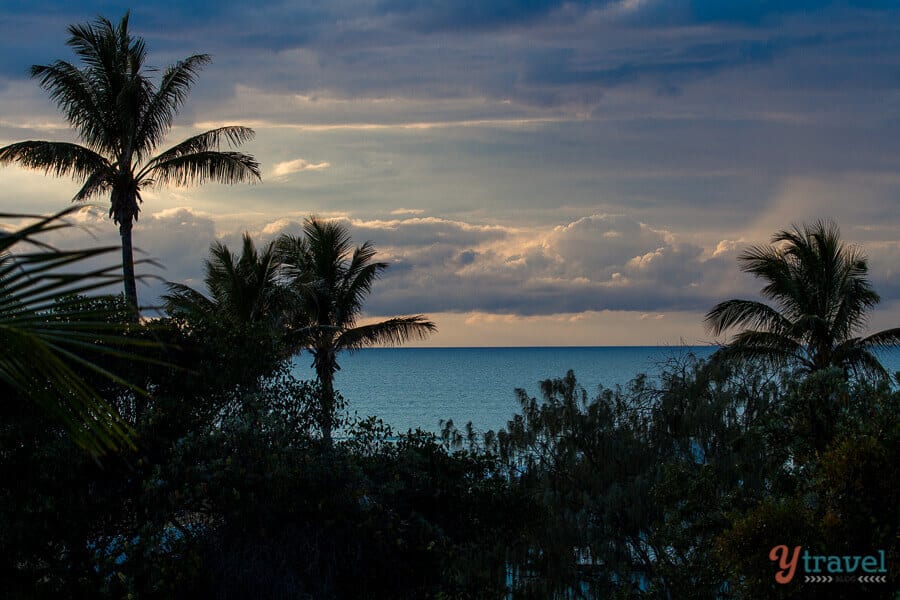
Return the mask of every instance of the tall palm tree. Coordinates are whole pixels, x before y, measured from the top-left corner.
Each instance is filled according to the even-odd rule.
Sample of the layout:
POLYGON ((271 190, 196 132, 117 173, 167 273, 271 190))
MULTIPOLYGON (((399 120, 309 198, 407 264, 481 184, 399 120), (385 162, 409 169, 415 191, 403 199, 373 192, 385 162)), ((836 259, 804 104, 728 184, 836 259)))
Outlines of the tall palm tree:
POLYGON ((833 222, 820 221, 776 233, 768 245, 753 246, 740 255, 741 269, 767 282, 761 291, 762 295, 775 303, 774 307, 759 301, 735 299, 719 303, 706 316, 705 323, 715 336, 733 328, 742 328, 719 353, 720 357, 737 360, 759 360, 776 366, 793 365, 808 373, 831 367, 882 378, 888 375, 871 350, 900 343, 900 328, 893 328, 863 337, 858 335, 866 326, 869 312, 880 300, 867 276, 868 270, 867 257, 857 248, 841 241, 839 230, 833 222))
POLYGON ((337 353, 380 344, 393 345, 400 344, 412 338, 422 339, 436 330, 435 324, 422 315, 400 316, 372 324, 357 325, 364 302, 381 273, 388 267, 387 263, 373 261, 376 252, 370 241, 354 248, 347 228, 341 223, 310 218, 305 221, 302 236, 282 235, 276 242, 276 250, 283 274, 294 296, 295 344, 309 350, 321 389, 321 425, 326 445, 331 445, 335 405, 333 379, 338 368, 337 353))
POLYGON ((46 141, 24 141, 0 148, 0 164, 16 162, 22 166, 60 175, 69 175, 84 182, 73 201, 82 201, 108 192, 110 199, 109 215, 118 226, 122 242, 122 266, 126 301, 137 308, 131 229, 138 217, 142 189, 153 185, 202 183, 210 180, 225 183, 248 182, 261 179, 258 162, 249 154, 219 150, 223 144, 233 147, 253 138, 254 132, 247 127, 230 126, 214 129, 189 138, 156 156, 152 155, 173 124, 175 115, 184 102, 199 70, 211 60, 207 54, 193 55, 168 67, 157 85, 148 76, 154 69, 145 65, 147 54, 144 40, 128 32, 129 16, 127 12, 117 26, 101 16, 94 23, 69 26, 68 44, 84 64, 81 68, 62 60, 31 67, 31 74, 50 95, 76 130, 83 144, 46 141))
POLYGON ((210 297, 186 285, 177 283, 167 283, 169 293, 163 296, 167 312, 175 316, 187 316, 225 318, 237 323, 247 324, 265 322, 274 325, 276 321, 281 322, 286 300, 284 292, 277 280, 277 266, 273 243, 266 244, 259 252, 249 234, 244 234, 241 255, 236 255, 223 243, 216 241, 210 246, 210 257, 204 263, 205 277, 204 281, 210 297))

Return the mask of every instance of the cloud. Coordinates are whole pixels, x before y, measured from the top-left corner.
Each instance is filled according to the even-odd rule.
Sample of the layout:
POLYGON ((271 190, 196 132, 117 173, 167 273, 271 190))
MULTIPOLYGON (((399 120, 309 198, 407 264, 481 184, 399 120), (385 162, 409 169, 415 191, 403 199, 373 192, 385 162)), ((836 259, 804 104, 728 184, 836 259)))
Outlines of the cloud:
MULTIPOLYGON (((458 246, 478 245, 496 240, 506 239, 514 229, 498 225, 481 225, 434 217, 412 217, 388 219, 364 219, 352 218, 343 213, 310 215, 319 219, 340 221, 350 230, 352 238, 359 243, 366 240, 373 240, 379 252, 388 252, 394 249, 406 248, 410 249, 431 247, 443 244, 458 246)), ((282 234, 295 235, 301 233, 303 218, 283 217, 269 222, 257 223, 244 229, 267 241, 282 234)))
POLYGON ((378 4, 378 10, 403 26, 422 32, 465 30, 491 30, 520 23, 527 23, 562 7, 564 2, 557 0, 540 0, 529 2, 522 2, 515 0, 465 0, 447 3, 438 3, 414 0, 382 0, 378 4))
MULTIPOLYGON (((371 122, 309 123, 265 121, 242 121, 243 125, 255 128, 276 129, 307 132, 355 132, 378 131, 419 131, 426 132, 434 129, 457 128, 510 128, 531 127, 544 124, 562 122, 570 119, 551 117, 541 118, 515 118, 435 121, 401 122, 390 120, 390 122, 371 122)), ((210 129, 230 125, 238 125, 238 122, 225 121, 221 122, 204 122, 196 124, 199 129, 210 129)), ((329 167, 328 162, 315 165, 307 165, 303 170, 315 170, 329 167)), ((296 168, 287 172, 296 172, 296 168)))
MULTIPOLYGON (((174 281, 202 287, 202 264, 208 253, 209 246, 216 238, 215 224, 212 216, 184 207, 179 207, 152 213, 143 213, 133 230, 133 241, 136 261, 151 261, 136 266, 136 273, 143 277, 138 286, 139 299, 143 305, 158 305, 160 296, 166 291, 164 281, 174 281)), ((73 214, 68 220, 75 226, 63 229, 47 236, 46 240, 62 248, 80 248, 102 246, 118 247, 121 243, 117 229, 107 216, 107 210, 90 206, 73 214)), ((116 264, 120 259, 117 251, 104 257, 105 264, 116 264)))
POLYGON ((692 244, 681 242, 669 232, 658 230, 625 215, 594 215, 549 229, 494 229, 453 227, 469 236, 446 235, 448 223, 423 219, 402 221, 387 228, 384 223, 366 222, 367 239, 374 239, 393 264, 373 297, 372 311, 386 312, 389 306, 402 312, 442 311, 469 311, 530 315, 580 312, 588 310, 640 310, 645 312, 671 310, 705 310, 714 303, 715 294, 734 283, 734 278, 725 274, 734 268, 734 252, 720 251, 719 255, 692 244))
POLYGON ((870 275, 876 290, 881 296, 885 304, 900 301, 900 242, 891 240, 878 242, 863 247, 869 257, 870 275))
MULTIPOLYGON (((620 0, 519 2, 512 0, 429 2, 420 0, 340 1, 325 3, 260 2, 252 6, 233 1, 173 5, 157 1, 143 2, 132 14, 131 27, 146 37, 157 64, 163 65, 196 51, 211 51, 217 61, 207 69, 193 94, 208 104, 228 103, 240 85, 285 94, 283 106, 290 106, 291 95, 373 101, 395 96, 432 100, 477 98, 510 99, 535 107, 599 97, 604 87, 638 83, 655 92, 676 90, 699 75, 772 63, 799 49, 825 63, 843 57, 864 39, 848 43, 844 33, 867 31, 868 43, 885 45, 894 37, 885 14, 897 4, 876 0, 835 3, 822 0, 796 0, 792 2, 719 2, 715 0, 620 0)), ((1 9, 5 46, 0 71, 21 80, 27 65, 70 56, 64 45, 66 24, 89 21, 101 10, 114 19, 128 7, 124 3, 62 7, 50 2, 26 6, 14 3, 1 9)), ((890 64, 870 64, 865 77, 893 81, 890 64)), ((472 122, 492 115, 469 115, 472 122)), ((430 119, 410 119, 410 123, 429 123, 430 119)), ((243 104, 244 116, 256 108, 243 104)), ((184 110, 194 111, 193 101, 184 110)))
POLYGON ((328 168, 331 166, 329 162, 324 161, 316 163, 312 163, 302 158, 277 163, 272 170, 273 177, 283 177, 295 173, 307 171, 320 171, 328 168))
MULTIPOLYGON (((549 332, 554 321, 571 334, 582 319, 597 324, 596 313, 632 315, 635 323, 665 323, 667 335, 686 322, 686 315, 693 314, 697 323, 716 302, 733 297, 757 297, 759 282, 739 271, 736 255, 750 244, 766 240, 716 240, 705 246, 687 242, 677 234, 642 222, 626 214, 586 216, 555 227, 516 227, 476 224, 432 217, 411 217, 386 220, 339 219, 349 227, 355 243, 373 240, 380 259, 390 264, 365 305, 369 315, 420 314, 456 314, 467 331, 505 331, 517 325, 535 325, 535 331, 549 332), (680 316, 669 324, 671 314, 680 316)), ((165 269, 141 266, 138 272, 202 288, 203 266, 211 242, 217 238, 215 217, 190 208, 178 207, 143 215, 135 230, 135 245, 142 250, 137 257, 157 260, 165 269)), ((119 243, 117 233, 102 209, 88 208, 71 217, 78 227, 57 233, 55 240, 65 247, 119 243)), ((900 245, 889 239, 867 244, 873 279, 887 306, 900 302, 896 274, 900 245)), ((280 233, 299 233, 300 221, 286 218, 249 227, 258 242, 270 241, 280 233)), ((157 304, 165 288, 160 280, 148 279, 138 292, 144 304, 157 304)), ((239 245, 241 231, 234 230, 217 237, 231 247, 239 245)), ((699 325, 688 330, 694 336, 699 325)))
MULTIPOLYGON (((372 314, 451 312, 532 316, 610 310, 640 311, 646 320, 661 320, 668 312, 691 311, 702 314, 719 301, 731 297, 756 297, 759 283, 739 271, 736 256, 753 241, 713 240, 706 246, 684 240, 677 234, 642 222, 627 214, 586 216, 555 227, 516 227, 476 224, 432 217, 410 217, 387 220, 344 219, 355 241, 373 240, 380 259, 391 264, 366 306, 372 314)), ((300 222, 282 218, 259 228, 266 240, 284 232, 299 233, 300 222)), ((891 273, 890 262, 881 257, 877 263, 880 282, 891 273)), ((897 249, 891 245, 874 247, 879 256, 890 257, 897 249)))

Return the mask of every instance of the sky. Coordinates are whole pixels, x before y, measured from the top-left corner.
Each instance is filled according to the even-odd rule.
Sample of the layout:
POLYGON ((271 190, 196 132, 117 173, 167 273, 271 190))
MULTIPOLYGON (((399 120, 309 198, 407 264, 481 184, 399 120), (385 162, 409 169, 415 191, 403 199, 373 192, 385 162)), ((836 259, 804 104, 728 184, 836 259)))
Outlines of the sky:
MULTIPOLYGON (((66 44, 66 26, 104 16, 116 21, 131 7, 130 30, 147 40, 151 64, 161 68, 197 52, 211 55, 164 146, 225 123, 251 126, 257 137, 243 147, 263 164, 261 184, 146 189, 134 245, 165 268, 140 267, 150 278, 137 290, 142 303, 156 304, 166 279, 202 288, 202 262, 214 238, 236 249, 243 231, 263 243, 283 232, 296 233, 308 215, 344 220, 358 244, 370 239, 389 266, 367 303, 367 318, 427 313, 440 329, 424 346, 660 345, 720 342, 703 328, 703 316, 715 303, 733 297, 756 298, 760 283, 738 269, 737 257, 747 246, 767 242, 776 231, 824 217, 836 221, 845 239, 864 249, 881 302, 869 321, 872 331, 900 323, 900 1, 624 0, 558 2, 551 0, 391 0, 143 2, 6 0, 0 4, 0 145, 28 139, 76 140, 56 107, 28 74, 29 65, 76 59, 66 44)), ((47 213, 66 207, 80 184, 9 166, 0 168, 0 212, 47 213)), ((72 218, 80 226, 59 234, 61 243, 117 243, 118 237, 103 200, 72 218)))

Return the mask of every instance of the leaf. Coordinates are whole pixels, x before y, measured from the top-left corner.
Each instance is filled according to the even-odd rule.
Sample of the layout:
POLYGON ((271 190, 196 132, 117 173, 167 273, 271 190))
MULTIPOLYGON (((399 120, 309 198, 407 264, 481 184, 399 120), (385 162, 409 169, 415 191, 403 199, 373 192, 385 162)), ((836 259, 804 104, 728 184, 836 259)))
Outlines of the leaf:
MULTIPOLYGON (((61 219, 76 208, 70 208, 0 236, 0 344, 5 350, 0 356, 0 379, 21 397, 34 402, 64 426, 77 444, 95 455, 124 448, 134 448, 133 430, 100 395, 85 382, 78 370, 85 369, 140 394, 147 393, 89 359, 91 353, 147 362, 152 360, 133 351, 152 347, 156 344, 124 335, 129 325, 115 321, 109 309, 98 308, 84 312, 83 303, 72 297, 121 283, 118 266, 98 267, 79 272, 60 272, 61 267, 79 266, 87 260, 117 252, 118 248, 112 247, 64 251, 55 249, 35 237, 68 225, 61 219), (15 253, 16 246, 27 244, 37 247, 35 252, 15 253)), ((6 217, 26 218, 30 215, 2 215, 6 217)))

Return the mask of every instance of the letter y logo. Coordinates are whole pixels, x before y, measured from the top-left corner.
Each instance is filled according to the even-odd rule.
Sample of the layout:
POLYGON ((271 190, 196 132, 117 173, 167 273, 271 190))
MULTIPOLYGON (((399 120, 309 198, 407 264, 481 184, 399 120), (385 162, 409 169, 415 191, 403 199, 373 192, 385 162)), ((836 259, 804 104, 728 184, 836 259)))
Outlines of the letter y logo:
POLYGON ((770 560, 777 561, 780 571, 776 572, 775 577, 776 582, 780 584, 787 584, 792 580, 795 574, 798 562, 801 546, 794 547, 792 554, 789 559, 789 551, 787 545, 777 545, 771 549, 769 556, 770 560))

